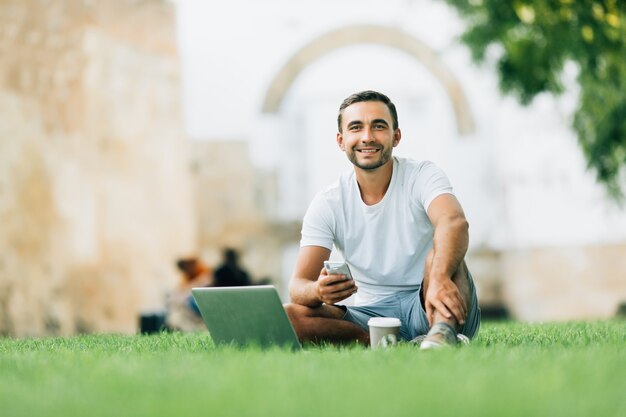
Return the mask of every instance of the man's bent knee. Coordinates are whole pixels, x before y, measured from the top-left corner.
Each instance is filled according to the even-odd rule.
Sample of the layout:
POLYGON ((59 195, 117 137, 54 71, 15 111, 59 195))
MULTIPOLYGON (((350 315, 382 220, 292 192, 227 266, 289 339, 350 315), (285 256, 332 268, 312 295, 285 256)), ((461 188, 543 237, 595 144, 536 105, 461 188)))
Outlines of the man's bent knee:
POLYGON ((461 293, 462 296, 469 304, 471 296, 470 283, 470 278, 468 269, 466 264, 463 259, 460 264, 452 278, 452 280, 455 284, 461 293))

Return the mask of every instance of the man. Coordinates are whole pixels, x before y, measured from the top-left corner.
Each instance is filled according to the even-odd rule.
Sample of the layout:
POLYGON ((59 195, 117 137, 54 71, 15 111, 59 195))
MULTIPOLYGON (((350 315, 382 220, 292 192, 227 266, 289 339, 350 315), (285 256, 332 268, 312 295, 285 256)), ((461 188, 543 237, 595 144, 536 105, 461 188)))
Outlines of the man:
POLYGON ((393 148, 400 143, 401 137, 395 105, 383 94, 373 91, 364 91, 350 96, 339 106, 337 144, 355 167, 314 198, 304 218, 300 249, 290 287, 291 304, 286 305, 286 311, 300 339, 304 341, 344 343, 349 342, 369 343, 368 319, 372 317, 398 317, 401 321, 400 338, 420 343, 423 349, 454 345, 459 340, 466 342, 478 332, 480 317, 474 284, 464 261, 468 245, 468 223, 445 174, 431 162, 392 157, 393 148), (351 268, 355 280, 346 280, 344 275, 329 275, 322 264, 329 258, 334 245, 351 268), (354 306, 344 306, 336 304, 356 293, 354 306))

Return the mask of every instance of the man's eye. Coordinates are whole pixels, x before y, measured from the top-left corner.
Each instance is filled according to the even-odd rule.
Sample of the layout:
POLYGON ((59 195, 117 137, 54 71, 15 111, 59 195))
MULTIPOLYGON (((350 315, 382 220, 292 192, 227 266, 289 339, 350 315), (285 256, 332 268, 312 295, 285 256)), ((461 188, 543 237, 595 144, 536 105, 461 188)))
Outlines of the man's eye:
POLYGON ((349 130, 352 131, 357 131, 361 128, 360 127, 359 125, 353 125, 349 127, 349 130))
POLYGON ((379 130, 383 130, 387 127, 383 124, 377 124, 373 126, 375 127, 374 128, 379 130))

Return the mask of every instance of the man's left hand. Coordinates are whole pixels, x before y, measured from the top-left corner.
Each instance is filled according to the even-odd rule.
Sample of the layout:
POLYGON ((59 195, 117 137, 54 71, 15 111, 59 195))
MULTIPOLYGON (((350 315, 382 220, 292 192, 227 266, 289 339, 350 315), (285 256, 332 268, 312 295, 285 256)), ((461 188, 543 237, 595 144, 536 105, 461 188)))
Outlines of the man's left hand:
POLYGON ((467 307, 457 287, 450 278, 446 277, 434 278, 430 280, 427 292, 424 296, 425 298, 425 306, 427 317, 431 327, 433 323, 435 312, 437 312, 447 319, 454 318, 459 326, 464 324, 467 313, 467 307))

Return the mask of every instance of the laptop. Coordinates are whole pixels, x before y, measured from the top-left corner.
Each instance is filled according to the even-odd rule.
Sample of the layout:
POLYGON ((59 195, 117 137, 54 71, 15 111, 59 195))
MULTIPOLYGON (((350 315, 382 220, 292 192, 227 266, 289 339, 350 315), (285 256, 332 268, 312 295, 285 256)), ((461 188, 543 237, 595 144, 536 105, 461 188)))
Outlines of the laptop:
POLYGON ((301 347, 295 332, 289 320, 274 286, 268 285, 260 286, 224 287, 213 287, 193 288, 192 292, 211 337, 216 345, 257 346, 262 348, 275 347, 282 347, 297 350, 301 347))

